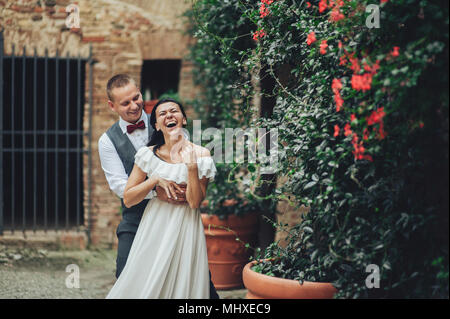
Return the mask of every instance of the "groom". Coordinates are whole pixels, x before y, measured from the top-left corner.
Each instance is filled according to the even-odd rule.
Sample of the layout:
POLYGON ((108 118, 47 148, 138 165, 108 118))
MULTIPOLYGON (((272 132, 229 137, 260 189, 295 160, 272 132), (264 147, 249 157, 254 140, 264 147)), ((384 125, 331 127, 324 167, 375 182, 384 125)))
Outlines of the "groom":
MULTIPOLYGON (((110 188, 121 199, 122 211, 122 220, 119 225, 116 232, 118 239, 118 252, 116 262, 116 278, 118 278, 124 267, 141 218, 150 197, 150 193, 140 204, 127 208, 123 202, 123 195, 126 184, 134 165, 134 156, 138 149, 147 145, 153 132, 153 128, 149 124, 149 116, 143 110, 144 103, 140 92, 132 78, 125 74, 118 74, 109 79, 107 87, 108 104, 112 111, 119 115, 119 121, 112 125, 100 138, 98 142, 98 148, 101 165, 110 188)), ((186 203, 185 195, 177 193, 178 200, 168 199, 166 192, 162 188, 156 187, 157 198, 175 204, 186 203)), ((210 273, 210 299, 220 299, 212 282, 210 273)))

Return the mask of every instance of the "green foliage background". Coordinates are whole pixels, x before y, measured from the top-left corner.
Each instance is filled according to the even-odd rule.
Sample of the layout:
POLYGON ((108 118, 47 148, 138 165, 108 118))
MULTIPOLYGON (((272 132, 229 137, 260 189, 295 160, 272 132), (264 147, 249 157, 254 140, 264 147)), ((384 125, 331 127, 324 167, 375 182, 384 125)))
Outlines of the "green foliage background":
MULTIPOLYGON (((339 289, 338 298, 380 297, 385 298, 448 298, 448 18, 448 1, 396 0, 381 4, 375 1, 345 1, 341 11, 346 17, 337 23, 329 20, 329 11, 320 14, 317 9, 319 1, 310 1, 312 7, 308 8, 306 1, 278 0, 269 5, 270 14, 264 18, 259 17, 259 2, 247 0, 197 0, 187 15, 191 23, 190 33, 197 39, 191 51, 191 58, 195 65, 195 79, 205 89, 197 101, 196 109, 212 127, 243 127, 256 126, 278 129, 280 146, 279 161, 281 166, 278 174, 289 178, 271 197, 275 200, 289 194, 295 203, 309 205, 311 210, 290 233, 288 246, 284 249, 275 243, 266 251, 265 257, 279 257, 274 261, 261 262, 255 269, 268 274, 301 281, 330 281, 339 289), (252 82, 252 74, 272 78, 276 83, 269 95, 277 98, 272 117, 253 122, 251 102, 257 92, 252 82), (373 78, 370 90, 361 92, 351 86, 352 71, 339 63, 344 49, 371 66, 378 59, 380 68, 373 78), (333 127, 337 124, 342 129, 347 122, 360 138, 367 127, 371 132, 364 144, 366 154, 370 154, 374 161, 356 160, 352 153, 352 136, 334 135, 333 127), (367 117, 381 107, 385 108, 384 127, 388 137, 380 140, 367 124, 367 117), (381 289, 366 289, 366 267, 369 263, 380 266, 381 289), (368 14, 364 9, 370 4, 380 5, 381 28, 368 29, 365 24, 368 14), (342 80, 343 110, 337 113, 331 86, 333 79, 342 80), (253 31, 264 29, 266 35, 257 41, 252 40, 253 31), (305 40, 313 30, 318 40, 309 46, 305 40), (325 39, 328 45, 325 55, 320 53, 319 45, 325 39), (399 56, 392 57, 393 46, 399 46, 399 56), (350 114, 356 115, 356 121, 350 121, 350 114)), ((222 201, 225 189, 213 194, 222 201)), ((223 165, 224 173, 233 168, 223 165)), ((228 186, 238 191, 238 185, 228 186)))

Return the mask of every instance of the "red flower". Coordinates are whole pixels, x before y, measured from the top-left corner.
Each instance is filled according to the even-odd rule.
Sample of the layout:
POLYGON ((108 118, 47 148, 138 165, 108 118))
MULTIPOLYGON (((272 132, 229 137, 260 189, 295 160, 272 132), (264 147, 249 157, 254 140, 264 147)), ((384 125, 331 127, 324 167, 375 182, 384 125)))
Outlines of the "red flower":
POLYGON ((355 121, 356 119, 356 118, 355 114, 351 114, 350 118, 351 122, 355 121))
POLYGON ((373 125, 378 123, 382 123, 382 118, 385 116, 384 107, 382 107, 372 112, 370 116, 366 118, 367 124, 369 125, 373 125))
POLYGON ((258 30, 254 32, 253 36, 253 40, 258 41, 258 39, 264 37, 266 34, 264 30, 262 29, 260 30, 258 30))
POLYGON ((353 133, 351 129, 351 125, 349 123, 345 123, 347 124, 344 127, 344 135, 347 136, 351 135, 353 133))
POLYGON ((349 58, 349 60, 351 64, 350 69, 353 70, 354 73, 358 73, 361 69, 358 59, 353 57, 353 53, 349 58))
POLYGON ((345 55, 344 55, 340 57, 340 61, 339 65, 346 65, 347 63, 347 61, 345 55))
POLYGON ((335 79, 337 78, 333 79, 332 84, 332 89, 334 93, 337 93, 341 88, 342 90, 342 84, 340 79, 335 79))
POLYGON ((371 88, 372 78, 372 74, 366 73, 362 75, 353 74, 351 81, 352 87, 354 89, 358 91, 360 90, 365 91, 370 90, 371 88))
POLYGON ((310 8, 311 7, 311 3, 309 2, 307 2, 307 8, 310 8))
POLYGON ((364 70, 372 74, 376 74, 380 67, 379 62, 381 61, 377 60, 372 66, 370 66, 366 63, 364 63, 364 70))
POLYGON ((315 33, 313 32, 312 32, 308 34, 307 39, 307 44, 310 45, 316 41, 315 33))
POLYGON ((319 3, 319 12, 321 13, 327 9, 327 5, 326 0, 321 0, 319 3))
POLYGON ((337 137, 339 134, 340 129, 338 125, 334 125, 334 137, 337 137))
POLYGON ((269 13, 269 11, 267 7, 266 7, 264 3, 262 4, 261 4, 259 12, 260 12, 260 17, 262 18, 266 17, 269 13))
POLYGON ((336 105, 336 111, 338 112, 340 111, 344 101, 341 96, 339 91, 343 88, 341 81, 342 80, 334 78, 332 82, 332 90, 334 94, 334 98, 336 105))
POLYGON ((365 128, 363 132, 363 138, 364 140, 368 140, 369 136, 369 132, 367 128, 365 128))
POLYGON ((398 46, 394 46, 393 49, 393 51, 391 51, 391 55, 394 57, 400 56, 399 55, 399 48, 398 46))
POLYGON ((339 7, 334 7, 330 14, 330 19, 332 22, 336 22, 341 20, 345 18, 344 14, 341 13, 339 7))
POLYGON ((356 160, 361 160, 365 159, 371 161, 373 161, 373 159, 371 155, 364 155, 365 149, 361 141, 359 144, 355 143, 353 144, 354 148, 355 149, 351 152, 353 153, 356 160))
POLYGON ((328 47, 327 40, 322 40, 321 44, 320 45, 320 52, 322 55, 326 54, 326 48, 328 47))
POLYGON ((351 142, 353 146, 357 145, 357 144, 359 140, 359 138, 357 134, 355 133, 353 133, 352 138, 352 142, 351 142))
POLYGON ((334 97, 336 105, 336 110, 338 113, 341 109, 343 105, 344 100, 341 97, 339 93, 336 93, 334 97))

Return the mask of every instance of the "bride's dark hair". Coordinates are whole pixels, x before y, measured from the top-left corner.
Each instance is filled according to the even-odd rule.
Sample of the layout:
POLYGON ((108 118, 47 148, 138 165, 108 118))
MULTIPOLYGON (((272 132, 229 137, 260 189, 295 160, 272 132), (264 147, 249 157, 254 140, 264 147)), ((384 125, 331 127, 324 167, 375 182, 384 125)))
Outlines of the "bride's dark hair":
POLYGON ((161 130, 157 131, 155 126, 156 120, 156 111, 158 106, 162 104, 170 102, 174 103, 178 105, 184 117, 187 121, 187 117, 183 107, 181 103, 173 99, 167 98, 168 99, 163 99, 158 101, 156 105, 153 108, 150 117, 150 125, 153 127, 154 131, 147 146, 153 146, 154 144, 153 152, 156 154, 157 149, 161 147, 161 146, 165 144, 164 136, 161 130))

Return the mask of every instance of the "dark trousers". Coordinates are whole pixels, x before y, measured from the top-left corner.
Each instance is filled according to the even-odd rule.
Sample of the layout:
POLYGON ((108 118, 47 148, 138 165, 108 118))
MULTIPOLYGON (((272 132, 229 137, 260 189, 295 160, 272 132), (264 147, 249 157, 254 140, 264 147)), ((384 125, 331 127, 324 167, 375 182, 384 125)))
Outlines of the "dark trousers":
MULTIPOLYGON (((125 266, 127 259, 129 253, 136 233, 128 232, 120 232, 118 235, 118 252, 116 262, 116 277, 117 279, 125 266)), ((213 284, 211 280, 211 274, 209 271, 210 285, 210 299, 220 299, 213 284)))

